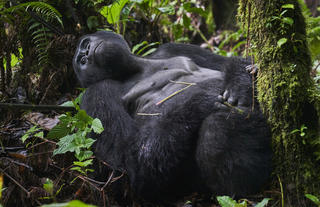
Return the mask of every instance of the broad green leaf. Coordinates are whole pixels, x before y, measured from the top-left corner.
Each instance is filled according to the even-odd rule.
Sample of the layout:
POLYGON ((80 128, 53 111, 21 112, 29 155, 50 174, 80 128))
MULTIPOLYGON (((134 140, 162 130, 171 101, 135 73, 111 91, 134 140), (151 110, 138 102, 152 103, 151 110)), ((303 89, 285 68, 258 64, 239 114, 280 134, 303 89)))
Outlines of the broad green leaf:
POLYGON ((75 154, 76 158, 80 161, 86 160, 86 159, 90 158, 93 154, 93 152, 88 150, 86 151, 82 151, 78 154, 75 154))
POLYGON ((287 42, 287 38, 280 38, 282 39, 278 40, 277 45, 279 47, 280 47, 287 42))
POLYGON ((183 23, 184 27, 189 28, 189 27, 191 24, 191 19, 185 14, 183 14, 183 23))
POLYGON ((44 136, 44 135, 43 131, 37 133, 33 136, 40 138, 43 138, 44 136))
POLYGON ((100 14, 107 18, 108 23, 113 24, 115 24, 119 22, 120 18, 121 12, 123 8, 126 4, 129 1, 127 0, 121 0, 117 1, 113 1, 115 2, 111 4, 112 5, 102 7, 101 11, 100 9, 100 14))
POLYGON ((228 196, 217 196, 217 199, 219 203, 221 206, 222 207, 247 207, 246 201, 241 202, 243 203, 238 203, 234 200, 228 196))
POLYGON ((88 115, 87 114, 85 110, 80 109, 76 115, 75 116, 76 119, 80 121, 85 123, 89 123, 93 121, 93 119, 88 115))
POLYGON ((262 201, 255 205, 255 207, 265 207, 271 199, 269 198, 264 198, 262 201))
POLYGON ((315 196, 311 194, 305 194, 305 196, 317 205, 320 205, 320 202, 319 198, 318 198, 315 196))
POLYGON ((60 139, 60 141, 56 144, 60 147, 56 149, 55 149, 53 153, 53 157, 54 156, 58 154, 63 154, 69 151, 72 152, 75 150, 75 146, 71 144, 72 142, 75 138, 75 134, 71 134, 73 135, 68 135, 60 139))
POLYGON ((188 2, 183 4, 183 8, 188 12, 195 13, 200 15, 205 18, 206 18, 207 15, 205 11, 201 8, 199 8, 195 7, 193 3, 188 2))
POLYGON ((84 144, 83 148, 84 147, 87 148, 87 149, 91 147, 92 145, 96 140, 90 138, 86 138, 84 144))
POLYGON ((295 22, 294 21, 292 18, 288 17, 285 17, 281 20, 285 23, 291 25, 295 22))
POLYGON ((64 103, 59 106, 75 107, 74 106, 74 105, 72 101, 66 101, 68 102, 64 102, 64 103))
POLYGON ((57 139, 67 136, 70 132, 70 128, 68 127, 68 123, 64 122, 60 122, 60 123, 56 125, 56 126, 51 129, 47 135, 47 138, 50 139, 57 139))
POLYGON ((283 7, 282 8, 290 9, 294 9, 294 5, 292 4, 285 4, 281 6, 283 7))
POLYGON ((74 200, 66 203, 56 203, 52 204, 42 205, 42 207, 96 207, 93 205, 86 204, 78 200, 74 200))
POLYGON ((91 30, 92 30, 98 27, 99 25, 99 21, 97 16, 89 16, 87 19, 87 25, 90 31, 91 30))
POLYGON ((53 181, 48 178, 47 178, 44 184, 43 183, 43 187, 46 191, 47 192, 51 195, 53 195, 53 190, 54 184, 53 186, 53 181))
POLYGON ((77 166, 84 167, 91 165, 93 161, 93 159, 90 159, 82 162, 74 161, 73 164, 77 166))
POLYGON ((168 5, 164 7, 156 8, 157 10, 164 14, 173 15, 175 14, 175 10, 174 6, 170 5, 168 5))
POLYGON ((24 143, 26 140, 27 139, 31 136, 30 135, 40 129, 36 126, 34 126, 30 128, 21 138, 22 142, 24 143))
POLYGON ((97 118, 95 118, 92 122, 91 127, 95 133, 100 134, 102 133, 104 129, 102 124, 100 120, 97 118))
POLYGON ((140 4, 144 2, 144 0, 130 0, 130 2, 136 3, 140 4))
POLYGON ((23 143, 29 138, 29 134, 25 133, 27 134, 24 134, 21 138, 21 139, 23 143))

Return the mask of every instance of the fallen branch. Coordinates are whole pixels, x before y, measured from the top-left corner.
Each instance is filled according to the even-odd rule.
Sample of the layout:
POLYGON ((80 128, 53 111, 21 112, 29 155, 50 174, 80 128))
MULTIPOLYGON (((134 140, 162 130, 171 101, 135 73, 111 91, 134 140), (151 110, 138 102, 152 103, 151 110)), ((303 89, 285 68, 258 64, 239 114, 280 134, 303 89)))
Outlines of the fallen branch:
POLYGON ((73 107, 66 106, 52 105, 41 105, 23 104, 3 103, 0 103, 0 108, 14 110, 25 110, 42 111, 52 111, 50 110, 59 111, 75 111, 77 110, 73 107))

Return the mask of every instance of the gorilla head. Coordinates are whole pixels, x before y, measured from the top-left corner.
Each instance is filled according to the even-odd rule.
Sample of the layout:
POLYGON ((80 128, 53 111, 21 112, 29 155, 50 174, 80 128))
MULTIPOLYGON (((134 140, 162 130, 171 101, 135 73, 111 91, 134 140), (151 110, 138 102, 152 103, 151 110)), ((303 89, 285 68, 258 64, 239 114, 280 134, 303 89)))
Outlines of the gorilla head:
POLYGON ((112 32, 100 31, 91 35, 87 35, 82 37, 79 42, 73 61, 73 66, 79 80, 83 87, 88 87, 88 86, 101 80, 108 79, 120 80, 126 77, 128 77, 137 72, 138 73, 137 64, 132 64, 136 61, 134 57, 131 53, 128 45, 124 39, 119 35, 112 32))

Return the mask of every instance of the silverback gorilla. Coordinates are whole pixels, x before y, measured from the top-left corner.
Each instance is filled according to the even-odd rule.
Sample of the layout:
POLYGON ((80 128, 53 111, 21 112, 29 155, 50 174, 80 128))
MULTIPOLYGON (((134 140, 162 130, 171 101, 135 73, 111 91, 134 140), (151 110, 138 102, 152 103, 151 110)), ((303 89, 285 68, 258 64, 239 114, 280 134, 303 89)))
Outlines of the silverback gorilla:
POLYGON ((151 202, 167 198, 175 198, 193 192, 207 193, 219 195, 244 196, 258 191, 268 178, 271 168, 270 130, 257 105, 252 109, 252 96, 251 77, 245 69, 251 63, 244 59, 221 57, 197 46, 182 44, 164 44, 151 56, 144 58, 133 55, 122 36, 109 32, 100 31, 81 38, 73 60, 73 67, 81 84, 87 89, 82 99, 81 107, 91 116, 101 119, 105 130, 101 135, 92 135, 97 139, 94 150, 97 157, 108 163, 113 169, 124 170, 128 176, 131 188, 136 195, 151 202))

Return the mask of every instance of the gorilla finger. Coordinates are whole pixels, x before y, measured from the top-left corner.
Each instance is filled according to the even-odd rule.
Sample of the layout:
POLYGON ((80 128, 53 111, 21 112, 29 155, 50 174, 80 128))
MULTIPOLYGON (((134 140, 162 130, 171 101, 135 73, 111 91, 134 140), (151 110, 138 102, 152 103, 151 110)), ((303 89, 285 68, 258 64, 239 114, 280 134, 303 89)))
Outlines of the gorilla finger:
POLYGON ((220 109, 226 109, 229 107, 224 104, 219 102, 215 102, 214 104, 216 104, 214 105, 220 109))
POLYGON ((257 65, 253 64, 254 65, 247 65, 246 67, 246 71, 250 73, 251 74, 255 74, 257 71, 258 70, 257 65))
POLYGON ((218 101, 220 101, 222 103, 225 101, 222 95, 218 95, 218 98, 217 96, 218 101))
POLYGON ((223 99, 226 100, 229 98, 230 94, 229 90, 225 90, 223 94, 223 99))

